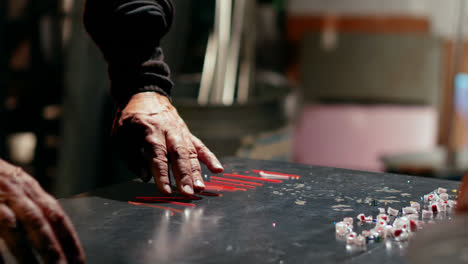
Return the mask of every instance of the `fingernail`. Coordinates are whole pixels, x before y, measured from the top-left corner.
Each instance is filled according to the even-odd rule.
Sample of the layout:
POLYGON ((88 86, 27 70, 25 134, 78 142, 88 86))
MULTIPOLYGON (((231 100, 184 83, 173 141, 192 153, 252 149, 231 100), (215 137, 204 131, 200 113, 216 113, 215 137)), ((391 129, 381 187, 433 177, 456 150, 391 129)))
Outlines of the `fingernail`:
POLYGON ((167 193, 172 193, 172 189, 171 189, 170 185, 166 184, 165 183, 163 187, 164 189, 167 193))
POLYGON ((185 185, 183 188, 184 191, 188 194, 193 195, 194 192, 193 191, 192 187, 189 185, 185 185))
POLYGON ((200 180, 196 180, 195 182, 195 186, 202 188, 206 187, 205 186, 204 183, 200 180))
POLYGON ((218 163, 218 164, 215 165, 215 168, 222 170, 224 169, 222 165, 218 163))

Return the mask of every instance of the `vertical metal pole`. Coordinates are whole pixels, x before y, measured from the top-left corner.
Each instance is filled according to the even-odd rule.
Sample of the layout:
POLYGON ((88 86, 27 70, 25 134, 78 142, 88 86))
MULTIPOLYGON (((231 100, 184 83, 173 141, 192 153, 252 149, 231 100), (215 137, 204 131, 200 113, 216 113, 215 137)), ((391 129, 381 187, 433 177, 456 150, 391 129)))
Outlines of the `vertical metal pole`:
POLYGON ((222 103, 225 105, 232 105, 234 101, 236 82, 238 75, 239 58, 241 46, 241 43, 243 39, 244 25, 245 22, 249 23, 249 27, 255 27, 255 24, 250 23, 249 17, 246 12, 247 0, 236 0, 234 4, 234 12, 233 19, 231 44, 229 48, 229 52, 227 61, 223 95, 222 98, 222 103))
POLYGON ((255 60, 256 26, 255 28, 256 23, 255 19, 256 9, 256 1, 248 1, 249 4, 247 8, 246 15, 247 21, 244 34, 244 41, 242 61, 239 70, 238 91, 237 98, 237 102, 241 104, 247 103, 251 92, 251 88, 253 83, 255 79, 255 60))
POLYGON ((208 104, 209 100, 210 93, 213 87, 214 75, 216 67, 217 53, 217 41, 216 37, 212 34, 210 34, 207 45, 202 73, 198 98, 198 102, 200 105, 204 105, 208 104))
MULTIPOLYGON (((464 31, 463 27, 465 11, 465 0, 459 0, 458 10, 457 25, 457 29, 455 41, 455 48, 453 54, 454 63, 453 68, 452 74, 450 75, 453 79, 452 86, 453 91, 455 88, 455 79, 456 75, 460 72, 463 60, 464 42, 464 31)), ((450 118, 448 132, 448 144, 446 165, 450 168, 455 168, 457 160, 457 150, 455 134, 456 118, 456 112, 454 102, 454 98, 452 98, 451 108, 450 113, 450 118)), ((453 96, 455 95, 455 92, 452 92, 453 96)))
POLYGON ((218 12, 217 18, 218 26, 217 28, 218 32, 218 40, 217 59, 215 83, 211 96, 211 102, 217 104, 221 103, 224 90, 224 82, 226 69, 226 65, 230 42, 231 28, 232 4, 233 0, 217 0, 216 5, 216 12, 218 12))

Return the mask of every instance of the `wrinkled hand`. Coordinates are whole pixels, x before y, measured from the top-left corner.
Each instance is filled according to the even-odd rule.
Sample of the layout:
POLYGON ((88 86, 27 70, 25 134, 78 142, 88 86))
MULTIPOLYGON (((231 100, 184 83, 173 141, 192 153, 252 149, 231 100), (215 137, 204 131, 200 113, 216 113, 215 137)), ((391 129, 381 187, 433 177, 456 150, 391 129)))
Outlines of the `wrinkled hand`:
POLYGON ((20 168, 12 165, 0 159, 0 238, 3 239, 10 251, 17 259, 19 263, 38 263, 31 248, 34 248, 44 263, 84 263, 84 253, 71 222, 61 207, 56 200, 42 189, 36 180, 31 177, 20 168))
POLYGON ((466 173, 463 178, 458 190, 457 196, 457 204, 456 211, 459 213, 467 213, 468 211, 468 173, 466 173))
POLYGON ((132 170, 136 172, 143 180, 148 181, 153 176, 156 183, 160 190, 167 194, 171 193, 169 174, 169 161, 178 188, 184 195, 193 195, 194 191, 200 191, 205 188, 199 160, 206 164, 213 173, 219 173, 223 171, 223 167, 213 153, 197 138, 192 134, 167 97, 154 92, 146 92, 133 95, 125 107, 119 113, 114 123, 113 133, 120 147, 132 170))

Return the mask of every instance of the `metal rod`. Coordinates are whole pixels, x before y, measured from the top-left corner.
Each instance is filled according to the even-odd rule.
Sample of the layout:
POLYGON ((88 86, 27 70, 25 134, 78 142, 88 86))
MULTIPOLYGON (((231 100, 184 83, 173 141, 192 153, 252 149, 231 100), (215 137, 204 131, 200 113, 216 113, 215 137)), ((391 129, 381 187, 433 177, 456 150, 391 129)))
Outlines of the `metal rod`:
POLYGON ((224 91, 222 97, 222 103, 225 105, 232 105, 234 101, 235 92, 237 76, 238 76, 239 56, 241 47, 241 43, 244 29, 244 23, 246 16, 246 0, 236 0, 234 4, 234 10, 232 30, 232 38, 227 61, 224 86, 224 91))
POLYGON ((212 90, 211 97, 211 102, 215 104, 219 104, 222 102, 222 98, 224 87, 224 82, 228 52, 230 42, 231 28, 232 4, 232 0, 216 0, 216 12, 218 12, 219 16, 217 16, 218 27, 217 28, 218 45, 217 52, 217 62, 216 69, 215 84, 212 90))
POLYGON ((248 102, 252 84, 255 78, 255 39, 256 31, 255 24, 256 1, 248 1, 249 5, 247 6, 246 25, 249 25, 244 28, 244 43, 242 61, 239 70, 238 90, 237 99, 237 103, 244 104, 248 102))
POLYGON ((208 104, 209 100, 210 93, 212 89, 216 64, 217 54, 217 40, 213 34, 210 34, 207 45, 202 74, 201 78, 200 87, 198 98, 198 103, 202 105, 208 104))
MULTIPOLYGON (((455 87, 455 78, 459 71, 460 72, 462 62, 464 45, 464 31, 463 26, 465 10, 465 0, 459 0, 457 25, 457 29, 455 41, 455 47, 453 55, 454 62, 453 69, 451 76, 453 80, 452 90, 454 91, 455 87)), ((452 102, 450 106, 450 116, 448 132, 448 143, 446 165, 451 168, 456 167, 456 163, 457 149, 455 136, 456 116, 456 111, 454 102, 455 91, 451 94, 453 95, 452 102)))

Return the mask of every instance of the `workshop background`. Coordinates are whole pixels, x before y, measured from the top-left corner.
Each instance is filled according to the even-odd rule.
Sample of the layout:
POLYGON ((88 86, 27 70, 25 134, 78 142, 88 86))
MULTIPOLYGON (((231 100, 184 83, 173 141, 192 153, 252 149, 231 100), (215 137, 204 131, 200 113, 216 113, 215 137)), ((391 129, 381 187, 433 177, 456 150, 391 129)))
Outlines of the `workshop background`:
MULTIPOLYGON (((162 43, 175 85, 173 101, 194 134, 198 136, 220 157, 232 156, 285 161, 372 171, 384 171, 436 177, 454 178, 453 174, 440 171, 464 171, 468 166, 467 144, 468 96, 468 43, 465 39, 468 32, 468 11, 464 0, 264 0, 260 1, 238 0, 175 0, 176 16, 172 29, 162 43)), ((75 194, 133 177, 119 159, 112 146, 109 134, 115 108, 110 97, 105 61, 85 32, 82 23, 83 0, 0 0, 0 119, 0 156, 22 166, 39 180, 47 190, 58 196, 75 194)))

